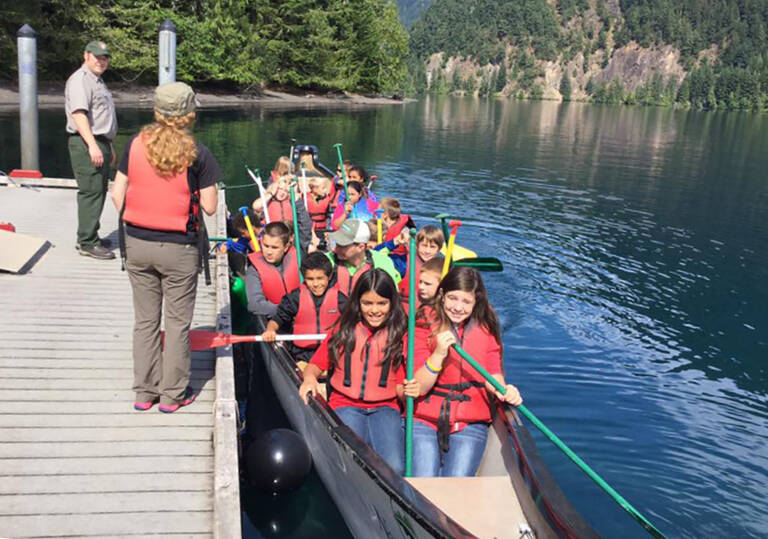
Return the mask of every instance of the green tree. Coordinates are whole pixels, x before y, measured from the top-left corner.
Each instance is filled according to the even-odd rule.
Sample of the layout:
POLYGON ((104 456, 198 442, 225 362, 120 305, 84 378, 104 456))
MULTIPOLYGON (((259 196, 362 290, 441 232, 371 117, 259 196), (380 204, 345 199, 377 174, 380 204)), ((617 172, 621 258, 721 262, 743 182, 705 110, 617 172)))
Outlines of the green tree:
POLYGON ((572 92, 570 78, 567 74, 564 74, 561 79, 559 90, 560 94, 562 95, 563 101, 570 101, 572 92))
POLYGON ((505 59, 502 59, 498 72, 497 79, 496 77, 495 91, 500 94, 504 89, 507 83, 507 74, 506 63, 505 59))

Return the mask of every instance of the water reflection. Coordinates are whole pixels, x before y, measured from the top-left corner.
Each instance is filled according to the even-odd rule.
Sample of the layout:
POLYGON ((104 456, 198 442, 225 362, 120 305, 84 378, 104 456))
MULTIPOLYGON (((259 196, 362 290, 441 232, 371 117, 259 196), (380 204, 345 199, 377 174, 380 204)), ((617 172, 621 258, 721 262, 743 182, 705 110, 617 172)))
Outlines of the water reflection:
MULTIPOLYGON (((758 538, 768 530, 768 421, 768 287, 768 119, 743 113, 705 113, 659 109, 431 97, 414 105, 361 110, 277 110, 203 111, 197 124, 200 137, 222 159, 227 183, 246 183, 243 165, 270 167, 294 137, 320 146, 322 160, 334 165, 333 143, 343 141, 345 154, 380 175, 380 190, 398 197, 422 222, 440 211, 448 211, 464 220, 457 242, 504 261, 505 273, 486 276, 489 291, 503 321, 507 373, 522 388, 530 408, 661 529, 675 537, 725 536, 758 538)), ((643 533, 545 440, 539 445, 570 498, 605 535, 643 537, 643 533)), ((59 175, 70 176, 61 136, 62 114, 41 114, 49 166, 59 175)), ((12 168, 17 155, 14 118, 0 115, 0 169, 12 168)), ((142 111, 121 113, 121 136, 125 137, 146 119, 142 111)), ((246 203, 251 196, 243 189, 228 193, 230 207, 246 203)))

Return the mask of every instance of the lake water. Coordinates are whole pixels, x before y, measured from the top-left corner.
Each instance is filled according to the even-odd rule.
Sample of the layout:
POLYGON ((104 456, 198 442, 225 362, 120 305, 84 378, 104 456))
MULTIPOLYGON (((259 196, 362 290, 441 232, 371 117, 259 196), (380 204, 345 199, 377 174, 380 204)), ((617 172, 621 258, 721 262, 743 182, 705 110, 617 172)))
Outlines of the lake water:
MULTIPOLYGON (((522 390, 527 406, 645 516, 670 537, 763 537, 768 535, 768 171, 768 116, 734 113, 705 113, 664 109, 448 98, 432 98, 408 105, 368 109, 259 108, 201 112, 196 132, 223 164, 227 184, 247 184, 244 164, 270 169, 278 155, 287 153, 291 137, 320 147, 322 161, 333 166, 332 143, 343 142, 345 155, 379 176, 376 192, 397 196, 422 225, 438 212, 447 211, 464 221, 457 242, 504 261, 505 272, 486 275, 486 283, 503 324, 506 376, 522 390)), ((540 435, 537 444, 565 492, 598 531, 609 537, 645 537, 640 527, 540 435)), ((43 171, 48 176, 71 176, 63 135, 63 112, 41 112, 43 171)), ((18 166, 18 122, 14 114, 0 112, 0 170, 18 166)), ((120 143, 151 116, 148 111, 121 111, 120 143)), ((237 207, 257 195, 248 188, 229 191, 229 207, 237 207)))

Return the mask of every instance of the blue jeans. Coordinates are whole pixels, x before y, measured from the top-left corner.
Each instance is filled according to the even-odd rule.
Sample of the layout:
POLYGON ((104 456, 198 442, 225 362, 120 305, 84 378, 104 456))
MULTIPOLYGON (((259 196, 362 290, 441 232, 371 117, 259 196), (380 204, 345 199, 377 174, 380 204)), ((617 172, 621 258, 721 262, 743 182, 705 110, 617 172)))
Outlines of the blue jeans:
POLYGON ((384 406, 368 409, 347 406, 336 408, 335 412, 341 420, 355 432, 358 436, 375 450, 389 465, 396 472, 402 475, 404 471, 404 445, 403 432, 400 412, 389 406, 384 406))
POLYGON ((449 451, 443 454, 443 462, 442 466, 436 430, 414 419, 413 438, 413 475, 417 477, 446 477, 475 476, 486 447, 489 425, 484 423, 476 423, 468 425, 462 430, 449 435, 450 442, 449 451))

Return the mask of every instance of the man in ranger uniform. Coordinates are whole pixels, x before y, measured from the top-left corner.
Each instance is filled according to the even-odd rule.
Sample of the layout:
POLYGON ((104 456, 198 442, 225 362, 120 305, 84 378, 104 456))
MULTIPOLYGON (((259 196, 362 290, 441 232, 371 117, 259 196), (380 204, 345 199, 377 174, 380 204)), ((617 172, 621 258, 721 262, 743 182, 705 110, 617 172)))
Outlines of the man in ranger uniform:
POLYGON ((78 215, 77 248, 81 255, 108 260, 116 257, 98 237, 99 223, 107 191, 110 166, 114 163, 115 155, 112 143, 117 131, 116 113, 112 97, 101 77, 109 66, 110 54, 108 46, 102 41, 91 41, 85 48, 83 65, 68 78, 65 88, 65 109, 67 120, 68 146, 73 172, 78 185, 78 215))

